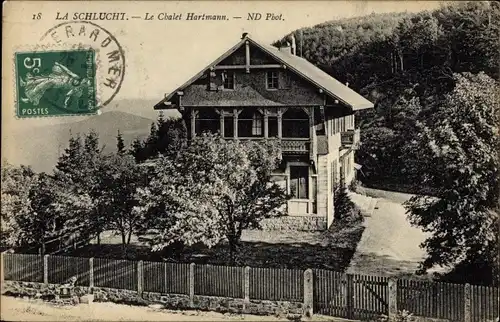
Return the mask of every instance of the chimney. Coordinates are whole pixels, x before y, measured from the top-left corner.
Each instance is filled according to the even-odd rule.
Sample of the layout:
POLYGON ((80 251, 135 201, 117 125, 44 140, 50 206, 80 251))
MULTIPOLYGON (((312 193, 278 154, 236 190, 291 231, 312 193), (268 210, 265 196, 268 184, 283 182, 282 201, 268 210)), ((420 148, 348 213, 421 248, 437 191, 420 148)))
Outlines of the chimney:
POLYGON ((345 86, 346 84, 346 87, 349 87, 349 82, 346 82, 345 86))
POLYGON ((247 34, 249 33, 246 32, 242 33, 241 39, 243 39, 247 37, 249 35, 247 34))
POLYGON ((296 55, 296 42, 294 34, 292 34, 290 35, 291 45, 291 53, 292 55, 296 55))
POLYGON ((289 54, 291 54, 291 49, 289 41, 288 43, 287 41, 286 45, 282 46, 279 47, 279 51, 289 54))

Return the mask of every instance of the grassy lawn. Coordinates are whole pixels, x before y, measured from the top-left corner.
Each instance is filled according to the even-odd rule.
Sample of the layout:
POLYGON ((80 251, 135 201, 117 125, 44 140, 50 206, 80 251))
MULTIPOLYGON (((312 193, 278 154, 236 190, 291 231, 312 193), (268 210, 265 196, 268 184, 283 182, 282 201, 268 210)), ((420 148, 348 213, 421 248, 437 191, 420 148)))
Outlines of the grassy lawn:
POLYGON ((73 251, 66 255, 86 257, 124 258, 137 260, 164 261, 162 260, 190 263, 221 265, 230 265, 258 267, 289 268, 305 269, 310 268, 320 268, 341 271, 346 269, 355 251, 364 229, 361 221, 349 223, 341 222, 335 223, 328 231, 318 232, 292 231, 265 231, 253 230, 245 231, 234 264, 231 261, 227 244, 221 244, 210 249, 202 246, 192 247, 184 249, 178 257, 172 258, 165 254, 151 253, 146 242, 147 237, 136 237, 127 248, 125 258, 122 250, 119 237, 109 234, 102 236, 101 245, 92 244, 73 251))

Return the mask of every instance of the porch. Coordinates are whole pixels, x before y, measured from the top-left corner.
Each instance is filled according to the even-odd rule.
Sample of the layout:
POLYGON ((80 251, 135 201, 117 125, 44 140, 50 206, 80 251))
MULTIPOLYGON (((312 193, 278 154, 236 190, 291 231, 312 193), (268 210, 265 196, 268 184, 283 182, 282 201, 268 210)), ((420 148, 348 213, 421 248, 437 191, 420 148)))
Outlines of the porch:
POLYGON ((280 140, 283 153, 296 154, 309 154, 314 158, 316 140, 316 134, 314 128, 314 112, 313 107, 281 107, 259 108, 255 107, 233 108, 192 107, 190 110, 188 124, 190 136, 193 137, 204 132, 218 133, 223 137, 228 139, 251 140, 262 140, 270 138, 275 138, 280 140))

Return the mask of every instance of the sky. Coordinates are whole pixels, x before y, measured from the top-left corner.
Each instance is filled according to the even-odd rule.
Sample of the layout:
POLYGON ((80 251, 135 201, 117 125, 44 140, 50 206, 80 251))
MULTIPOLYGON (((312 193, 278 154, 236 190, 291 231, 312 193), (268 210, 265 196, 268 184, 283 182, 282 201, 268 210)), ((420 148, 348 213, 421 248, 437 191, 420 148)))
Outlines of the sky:
POLYGON ((14 115, 14 101, 15 85, 13 58, 14 52, 35 46, 43 34, 52 27, 61 22, 56 20, 57 13, 62 16, 67 12, 71 18, 74 13, 101 12, 122 12, 130 16, 144 16, 148 14, 155 16, 155 20, 147 21, 140 19, 113 21, 94 21, 111 32, 124 49, 126 60, 126 69, 122 87, 113 100, 136 99, 161 100, 165 95, 183 83, 240 40, 242 32, 248 32, 257 40, 270 43, 290 32, 302 27, 312 26, 330 20, 367 15, 373 13, 432 10, 439 7, 442 2, 422 1, 225 1, 218 2, 206 1, 136 1, 132 2, 110 1, 72 2, 68 1, 56 2, 29 2, 17 1, 4 4, 3 47, 3 86, 2 113, 4 125, 21 126, 34 126, 75 120, 80 118, 70 117, 29 120, 15 120, 14 115), (189 12, 225 15, 232 18, 226 21, 161 21, 157 19, 159 13, 177 14, 182 13, 185 17, 189 12), (247 21, 248 13, 260 13, 264 16, 268 13, 281 15, 282 19, 273 21, 247 21), (42 19, 34 19, 39 12, 42 19), (240 15, 243 19, 231 19, 240 15))

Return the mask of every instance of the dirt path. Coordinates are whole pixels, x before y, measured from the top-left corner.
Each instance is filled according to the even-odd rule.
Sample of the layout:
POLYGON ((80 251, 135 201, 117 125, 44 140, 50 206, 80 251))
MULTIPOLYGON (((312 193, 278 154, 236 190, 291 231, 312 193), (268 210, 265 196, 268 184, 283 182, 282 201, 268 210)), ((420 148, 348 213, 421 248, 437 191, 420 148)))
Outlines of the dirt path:
MULTIPOLYGON (((242 315, 236 314, 224 314, 213 312, 187 311, 176 311, 139 306, 134 306, 110 303, 93 303, 90 305, 82 304, 74 306, 57 306, 38 300, 33 300, 1 296, 0 315, 2 321, 289 321, 288 319, 271 316, 242 315)), ((335 321, 340 322, 349 320, 337 319, 329 317, 319 316, 315 316, 309 321, 335 321)))
POLYGON ((425 251, 418 246, 425 240, 427 235, 418 228, 411 226, 405 213, 405 209, 402 204, 406 200, 411 196, 399 193, 393 195, 389 192, 381 192, 376 196, 370 193, 370 196, 379 197, 377 205, 372 216, 365 218, 365 229, 359 244, 348 268, 348 273, 372 274, 403 277, 404 276, 413 275, 419 263, 425 255, 425 251))

